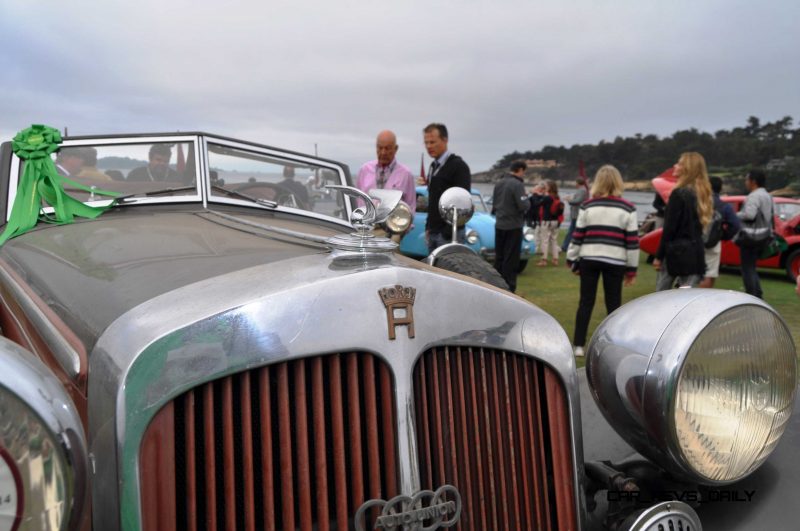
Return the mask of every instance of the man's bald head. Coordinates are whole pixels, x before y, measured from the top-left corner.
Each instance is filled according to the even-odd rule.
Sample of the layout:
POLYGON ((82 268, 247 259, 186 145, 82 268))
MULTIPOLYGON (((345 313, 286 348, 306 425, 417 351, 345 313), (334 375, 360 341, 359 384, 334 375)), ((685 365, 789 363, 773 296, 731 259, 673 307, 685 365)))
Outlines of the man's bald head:
POLYGON ((396 140, 396 136, 391 130, 384 130, 379 133, 376 140, 376 149, 378 162, 379 166, 387 166, 392 163, 396 155, 398 148, 396 140))

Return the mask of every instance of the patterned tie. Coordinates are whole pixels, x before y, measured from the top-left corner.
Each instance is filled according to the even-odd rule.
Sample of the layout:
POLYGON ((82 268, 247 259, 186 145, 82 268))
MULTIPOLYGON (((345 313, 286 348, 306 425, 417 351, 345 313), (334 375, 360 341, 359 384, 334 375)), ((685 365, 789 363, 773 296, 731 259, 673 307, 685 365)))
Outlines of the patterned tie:
POLYGON ((381 168, 379 171, 378 181, 377 179, 378 188, 384 188, 384 187, 386 180, 386 168, 381 168))

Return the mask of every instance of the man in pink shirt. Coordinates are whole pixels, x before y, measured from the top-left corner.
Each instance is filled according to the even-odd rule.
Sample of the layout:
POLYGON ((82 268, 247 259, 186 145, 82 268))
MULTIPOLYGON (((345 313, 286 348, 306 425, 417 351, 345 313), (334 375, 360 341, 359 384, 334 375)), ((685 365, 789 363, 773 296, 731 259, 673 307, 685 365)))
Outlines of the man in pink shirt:
POLYGON ((398 150, 396 136, 392 131, 384 130, 378 134, 376 141, 377 160, 370 161, 362 165, 358 173, 356 187, 367 193, 372 189, 379 188, 400 190, 403 194, 402 199, 409 207, 413 216, 416 206, 415 178, 408 167, 398 162, 395 157, 398 150))

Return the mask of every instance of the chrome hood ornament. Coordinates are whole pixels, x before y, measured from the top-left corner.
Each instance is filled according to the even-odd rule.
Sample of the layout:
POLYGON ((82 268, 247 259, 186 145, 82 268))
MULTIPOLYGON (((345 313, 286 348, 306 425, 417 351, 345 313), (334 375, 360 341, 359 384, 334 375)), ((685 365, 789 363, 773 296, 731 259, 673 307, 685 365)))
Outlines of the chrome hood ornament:
POLYGON ((393 252, 399 245, 385 237, 375 236, 372 232, 375 225, 384 221, 398 205, 402 196, 402 192, 397 190, 385 190, 381 189, 371 190, 369 195, 356 188, 340 185, 329 185, 325 188, 338 190, 344 194, 363 201, 364 205, 354 209, 350 217, 350 222, 356 232, 346 235, 338 235, 330 238, 325 242, 334 252, 335 256, 345 255, 350 256, 393 252))

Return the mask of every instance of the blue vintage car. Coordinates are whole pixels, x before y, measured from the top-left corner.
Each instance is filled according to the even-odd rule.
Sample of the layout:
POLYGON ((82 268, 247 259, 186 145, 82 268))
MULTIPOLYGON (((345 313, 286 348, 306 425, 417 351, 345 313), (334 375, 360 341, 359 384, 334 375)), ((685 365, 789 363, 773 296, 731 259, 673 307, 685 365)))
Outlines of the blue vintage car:
MULTIPOLYGON (((495 254, 495 218, 491 214, 478 190, 471 190, 475 211, 474 215, 466 225, 467 233, 466 237, 468 246, 489 261, 493 261, 495 254)), ((429 254, 425 239, 425 226, 427 217, 428 199, 428 190, 426 186, 416 186, 417 205, 412 228, 403 238, 400 247, 400 252, 408 257, 423 258, 429 254)), ((521 247, 520 272, 525 268, 529 259, 535 252, 532 229, 526 227, 521 247)))

